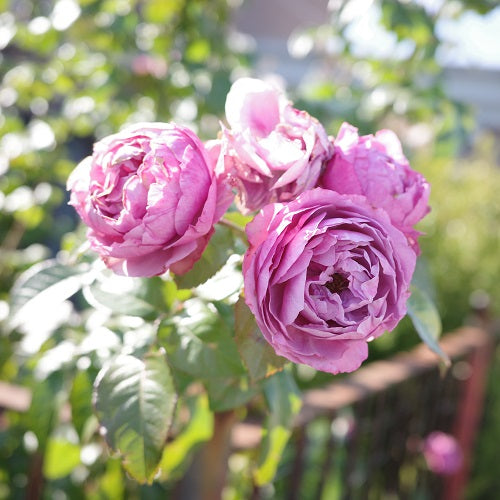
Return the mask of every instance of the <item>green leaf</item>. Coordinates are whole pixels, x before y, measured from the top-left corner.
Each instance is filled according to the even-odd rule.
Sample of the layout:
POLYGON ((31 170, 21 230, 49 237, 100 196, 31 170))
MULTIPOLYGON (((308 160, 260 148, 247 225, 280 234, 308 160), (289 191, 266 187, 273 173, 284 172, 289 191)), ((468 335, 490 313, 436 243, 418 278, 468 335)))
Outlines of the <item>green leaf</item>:
POLYGON ((253 220, 253 216, 244 215, 239 212, 226 212, 222 220, 224 222, 228 221, 234 227, 243 232, 244 232, 247 224, 253 220))
POLYGON ((134 278, 113 275, 102 277, 90 285, 84 288, 84 295, 88 302, 95 307, 103 306, 109 309, 115 313, 146 318, 154 317, 158 313, 167 309, 163 295, 164 289, 164 283, 161 278, 156 277, 147 279, 141 278, 134 278))
POLYGON ((196 288, 196 296, 207 301, 221 301, 226 299, 231 302, 235 301, 243 286, 243 276, 241 271, 240 256, 236 255, 232 255, 225 264, 214 276, 210 278, 204 283, 196 288))
POLYGON ((256 323, 255 318, 242 297, 240 297, 234 308, 235 320, 235 338, 239 352, 252 380, 255 381, 268 377, 273 374, 282 369, 287 362, 285 358, 277 355, 261 333, 256 323))
POLYGON ((181 10, 184 3, 177 0, 151 0, 146 2, 144 8, 144 15, 147 20, 151 22, 164 24, 169 22, 181 10))
POLYGON ((204 380, 208 378, 219 378, 238 377, 245 374, 245 369, 241 362, 232 334, 227 325, 214 307, 197 299, 191 299, 184 303, 185 308, 183 313, 163 322, 160 327, 158 337, 161 344, 167 351, 169 362, 176 370, 204 380))
POLYGON ((271 482, 275 475, 286 445, 291 435, 293 420, 299 412, 302 405, 300 393, 291 374, 287 369, 265 380, 264 385, 264 392, 270 412, 264 431, 261 447, 258 467, 254 473, 254 478, 257 485, 262 485, 271 482))
POLYGON ((44 459, 43 471, 46 478, 50 480, 54 480, 62 478, 71 473, 80 463, 80 448, 78 445, 61 438, 50 438, 48 441, 44 459))
POLYGON ((436 298, 436 293, 434 285, 426 259, 420 256, 417 261, 414 273, 412 279, 412 284, 416 287, 420 289, 434 302, 436 298))
POLYGON ((119 460, 109 457, 105 463, 106 470, 103 475, 99 477, 97 495, 88 497, 95 499, 100 499, 104 500, 109 499, 122 499, 126 497, 124 496, 125 490, 125 485, 126 483, 121 465, 119 460))
POLYGON ((191 403, 191 414, 187 425, 175 438, 172 442, 168 443, 164 449, 160 464, 161 476, 161 480, 165 480, 180 476, 188 464, 188 459, 194 450, 199 444, 209 440, 212 437, 214 420, 213 415, 209 409, 208 398, 206 394, 202 394, 191 403))
POLYGON ((172 421, 176 400, 176 396, 170 371, 163 354, 158 352, 147 355, 144 360, 128 355, 119 356, 99 373, 94 395, 96 412, 107 441, 112 449, 120 455, 124 466, 128 473, 138 481, 151 483, 158 469, 168 431, 172 421))
POLYGON ((82 438, 88 420, 93 417, 92 406, 92 382, 87 372, 82 370, 77 373, 73 381, 69 397, 71 408, 72 421, 79 436, 82 438))
POLYGON ((91 272, 86 264, 68 267, 53 260, 49 260, 35 265, 20 276, 13 287, 11 293, 11 318, 8 326, 13 329, 21 325, 25 318, 44 315, 77 292, 91 277, 91 272))
POLYGON ((291 431, 283 426, 272 426, 274 427, 264 429, 264 438, 259 465, 257 469, 254 473, 254 478, 257 485, 260 486, 271 482, 276 474, 283 452, 291 436, 291 431))
POLYGON ((410 285, 411 295, 407 302, 407 312, 411 319, 420 337, 432 351, 441 357, 445 364, 449 365, 450 361, 448 357, 440 347, 438 341, 442 328, 440 317, 436 307, 426 292, 415 284, 410 285))
POLYGON ((167 310, 171 310, 176 302, 177 301, 183 301, 189 299, 191 296, 191 292, 188 290, 178 290, 176 283, 172 280, 167 280, 163 282, 162 294, 167 310))
POLYGON ((55 424, 57 423, 57 419, 61 404, 58 395, 61 389, 62 381, 60 373, 55 373, 32 387, 32 398, 29 410, 23 417, 26 423, 25 426, 35 433, 39 444, 39 449, 44 451, 47 443, 48 437, 51 433, 55 424))
POLYGON ((258 394, 261 388, 254 385, 250 386, 248 377, 231 378, 208 378, 205 383, 209 398, 211 411, 220 412, 239 407, 247 403, 258 394))
POLYGON ((188 61, 195 63, 200 63, 207 59, 210 55, 210 45, 208 40, 199 38, 190 43, 185 52, 185 56, 188 61))
POLYGON ((232 314, 228 317, 228 312, 232 312, 232 307, 221 302, 208 304, 199 299, 192 299, 184 303, 185 308, 183 313, 163 322, 160 327, 158 337, 160 344, 166 349, 170 365, 175 369, 174 374, 178 383, 185 387, 190 383, 183 374, 189 375, 192 380, 200 380, 205 386, 209 395, 210 407, 213 411, 222 411, 239 406, 247 402, 258 392, 258 388, 250 386, 247 372, 240 358, 233 335, 232 314))
POLYGON ((189 272, 183 275, 175 276, 175 280, 180 288, 192 288, 205 282, 223 267, 230 255, 234 253, 232 249, 234 243, 232 231, 227 227, 217 225, 215 231, 201 257, 189 272))

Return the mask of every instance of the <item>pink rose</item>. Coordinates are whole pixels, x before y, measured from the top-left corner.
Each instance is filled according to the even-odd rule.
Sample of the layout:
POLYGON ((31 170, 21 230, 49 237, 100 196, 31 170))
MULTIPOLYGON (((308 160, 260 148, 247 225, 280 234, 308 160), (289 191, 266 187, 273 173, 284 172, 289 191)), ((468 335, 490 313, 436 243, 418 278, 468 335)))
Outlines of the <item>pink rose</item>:
POLYGON ((387 330, 392 330, 405 314, 409 286, 416 262, 416 255, 401 232, 392 225, 385 211, 373 208, 362 195, 340 195, 333 191, 318 188, 303 193, 295 200, 288 203, 267 205, 246 227, 250 246, 244 258, 243 268, 246 300, 264 336, 278 354, 295 362, 307 364, 319 370, 333 373, 354 371, 368 355, 367 342, 387 330))
POLYGON ((420 233, 412 227, 429 212, 428 202, 430 190, 429 185, 421 174, 411 169, 402 151, 401 145, 397 137, 392 131, 382 130, 373 135, 358 137, 357 128, 345 123, 341 126, 338 136, 334 142, 335 150, 320 181, 321 186, 341 193, 365 195, 373 206, 385 209, 389 215, 393 224, 406 235, 415 251, 419 252, 417 240, 420 233))
POLYGON ((93 155, 84 159, 73 172, 68 180, 68 187, 71 191, 70 203, 90 229, 88 235, 92 248, 99 253, 106 265, 117 273, 130 276, 157 276, 169 269, 178 274, 186 273, 200 257, 214 231, 213 227, 231 202, 230 193, 222 188, 214 173, 214 166, 197 136, 189 129, 172 124, 146 123, 132 126, 95 144, 93 155))
POLYGON ((431 471, 437 474, 447 475, 455 473, 461 468, 463 461, 463 454, 459 444, 453 436, 440 431, 434 431, 426 437, 423 447, 423 453, 428 466, 431 471))
POLYGON ((314 188, 326 162, 330 157, 333 150, 326 133, 321 124, 307 113, 293 108, 290 103, 278 89, 260 80, 248 78, 241 78, 234 83, 226 99, 226 116, 231 130, 223 129, 222 140, 221 170, 225 171, 238 191, 240 209, 247 213, 261 208, 270 202, 291 200, 306 189, 314 188))

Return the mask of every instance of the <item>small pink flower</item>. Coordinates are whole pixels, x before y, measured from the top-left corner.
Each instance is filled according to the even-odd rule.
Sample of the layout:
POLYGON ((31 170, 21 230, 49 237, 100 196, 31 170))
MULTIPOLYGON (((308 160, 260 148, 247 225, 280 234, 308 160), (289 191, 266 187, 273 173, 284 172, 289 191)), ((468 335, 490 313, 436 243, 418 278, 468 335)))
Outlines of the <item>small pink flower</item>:
POLYGON ((165 77, 167 73, 167 64, 165 60, 160 57, 156 57, 146 54, 139 54, 132 59, 132 71, 137 75, 151 75, 157 79, 161 79, 165 77))
POLYGON ((248 213, 259 209, 269 202, 286 201, 293 199, 302 192, 315 186, 326 162, 331 156, 332 146, 322 125, 307 113, 293 108, 280 90, 258 79, 242 78, 234 83, 226 99, 226 115, 230 129, 223 129, 220 162, 218 168, 226 173, 238 191, 239 208, 248 213))
POLYGON ((401 145, 396 135, 391 130, 381 130, 374 135, 358 136, 357 129, 345 122, 341 127, 338 135, 334 142, 335 150, 320 181, 320 186, 347 194, 363 194, 374 207, 385 209, 394 225, 406 235, 414 249, 419 252, 417 240, 420 233, 413 228, 430 210, 428 204, 430 189, 429 185, 421 174, 411 169, 402 151, 401 145))
POLYGON ((423 449, 423 453, 427 464, 430 470, 437 474, 447 475, 455 473, 461 468, 463 461, 463 454, 459 444, 453 436, 440 431, 435 431, 428 435, 424 442, 423 449))
POLYGON ((405 314, 409 286, 416 262, 416 254, 410 247, 403 233, 392 225, 386 212, 381 209, 375 209, 361 195, 342 195, 330 190, 317 188, 303 193, 289 203, 267 205, 247 226, 247 234, 250 246, 243 263, 245 298, 264 336, 278 354, 294 362, 307 364, 319 370, 334 373, 355 371, 368 355, 368 341, 395 327, 405 314))
POLYGON ((130 276, 157 276, 169 269, 178 274, 186 273, 200 257, 214 230, 214 225, 224 213, 231 201, 230 193, 215 176, 214 165, 197 136, 189 129, 172 124, 145 123, 135 125, 95 143, 93 155, 84 159, 75 169, 68 180, 68 188, 71 192, 70 202, 90 229, 88 235, 92 248, 99 253, 106 265, 117 273, 130 276))

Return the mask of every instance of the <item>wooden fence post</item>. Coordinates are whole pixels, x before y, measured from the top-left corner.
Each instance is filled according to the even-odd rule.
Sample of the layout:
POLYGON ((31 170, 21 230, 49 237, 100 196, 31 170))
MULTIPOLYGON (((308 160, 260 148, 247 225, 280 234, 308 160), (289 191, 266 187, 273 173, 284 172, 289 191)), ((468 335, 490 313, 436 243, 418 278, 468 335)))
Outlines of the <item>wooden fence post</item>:
POLYGON ((463 498, 466 486, 469 478, 475 441, 483 411, 484 401, 488 378, 488 374, 495 347, 493 335, 490 340, 477 348, 470 353, 467 360, 470 366, 470 377, 465 381, 453 433, 463 451, 463 464, 457 473, 444 478, 443 500, 459 500, 463 498))

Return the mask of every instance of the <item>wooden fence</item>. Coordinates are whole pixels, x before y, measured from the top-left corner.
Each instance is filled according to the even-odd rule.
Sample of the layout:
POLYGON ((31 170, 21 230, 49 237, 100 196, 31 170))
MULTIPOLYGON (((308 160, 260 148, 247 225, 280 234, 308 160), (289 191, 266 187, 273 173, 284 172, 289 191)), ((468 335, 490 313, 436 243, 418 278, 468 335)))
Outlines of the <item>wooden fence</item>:
MULTIPOLYGON (((495 343, 494 336, 486 328, 468 327, 443 337, 441 345, 452 361, 451 369, 444 371, 436 355, 422 344, 411 352, 399 354, 388 360, 370 363, 355 372, 324 388, 311 390, 305 394, 303 408, 297 420, 294 436, 281 466, 271 496, 263 489, 253 488, 252 499, 281 498, 289 500, 322 499, 407 499, 419 498, 453 500, 462 498, 469 477, 474 440, 480 424, 488 372, 495 343), (463 451, 463 465, 456 473, 443 477, 433 474, 427 470, 421 451, 423 439, 435 429, 454 435, 463 451)), ((234 426, 232 433, 232 447, 237 450, 251 449, 259 444, 261 433, 259 424, 241 423, 234 426)))

